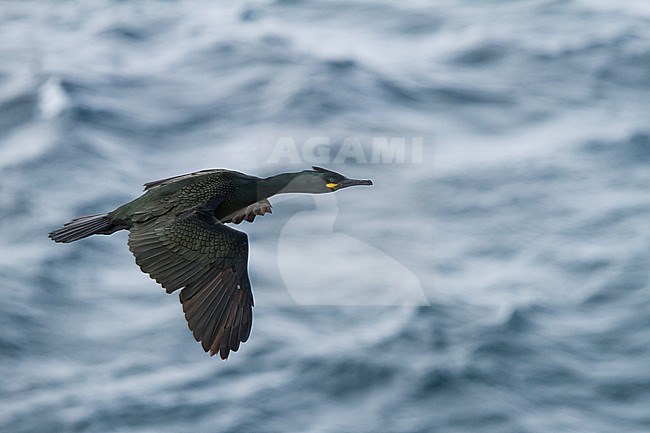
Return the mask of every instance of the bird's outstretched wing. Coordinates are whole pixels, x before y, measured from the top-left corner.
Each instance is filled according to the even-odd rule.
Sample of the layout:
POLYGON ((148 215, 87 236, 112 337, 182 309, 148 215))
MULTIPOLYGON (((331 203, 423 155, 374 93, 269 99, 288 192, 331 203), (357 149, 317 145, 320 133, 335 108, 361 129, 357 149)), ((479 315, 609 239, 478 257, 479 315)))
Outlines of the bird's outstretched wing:
POLYGON ((222 359, 226 359, 231 351, 237 351, 241 342, 246 342, 251 332, 253 297, 247 271, 248 251, 247 235, 222 224, 213 217, 214 201, 200 208, 166 221, 134 225, 129 236, 129 247, 142 271, 148 274, 166 289, 169 294, 181 288, 180 298, 186 318, 195 338, 211 356, 219 352, 222 359))
POLYGON ((267 213, 272 213, 272 205, 267 199, 263 199, 227 216, 220 221, 226 223, 231 223, 238 224, 245 220, 252 223, 257 215, 261 216, 267 213))

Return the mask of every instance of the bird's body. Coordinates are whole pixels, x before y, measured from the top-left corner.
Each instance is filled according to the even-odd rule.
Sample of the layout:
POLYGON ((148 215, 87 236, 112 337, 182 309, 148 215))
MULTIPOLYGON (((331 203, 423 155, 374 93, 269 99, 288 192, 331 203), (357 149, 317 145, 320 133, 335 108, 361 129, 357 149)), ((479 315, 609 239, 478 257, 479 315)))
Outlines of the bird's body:
POLYGON ((113 211, 110 216, 118 223, 122 222, 127 225, 145 221, 151 217, 157 218, 167 213, 173 208, 181 211, 188 210, 204 204, 209 200, 215 197, 219 197, 221 201, 215 210, 215 217, 221 221, 227 216, 250 205, 258 200, 256 186, 262 179, 232 171, 215 169, 203 171, 147 183, 145 187, 145 194, 113 211))
POLYGON ((196 340, 201 342, 203 349, 213 355, 219 352, 222 359, 226 359, 231 351, 237 351, 241 342, 247 341, 251 329, 253 297, 247 269, 248 255, 248 235, 224 224, 255 220, 255 216, 271 212, 271 206, 267 199, 275 194, 291 192, 324 193, 355 185, 371 185, 372 181, 348 179, 337 173, 315 167, 314 169, 262 178, 224 169, 206 170, 147 183, 144 194, 108 213, 81 217, 71 221, 48 235, 56 242, 69 243, 94 234, 110 234, 123 229, 129 230, 129 247, 142 271, 150 275, 170 293, 181 289, 180 298, 186 318, 196 340))

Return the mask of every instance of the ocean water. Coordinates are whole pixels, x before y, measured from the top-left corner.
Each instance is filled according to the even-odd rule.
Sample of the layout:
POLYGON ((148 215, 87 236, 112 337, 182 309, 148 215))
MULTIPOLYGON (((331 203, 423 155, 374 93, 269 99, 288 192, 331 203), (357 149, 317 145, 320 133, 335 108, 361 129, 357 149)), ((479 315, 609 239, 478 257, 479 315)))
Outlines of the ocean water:
POLYGON ((650 7, 644 0, 417 1, 190 1, 1 2, 0 13, 0 431, 7 432, 563 432, 650 432, 650 7), (373 178, 375 187, 344 190, 328 196, 279 196, 273 213, 243 226, 251 242, 250 269, 256 302, 252 337, 225 362, 206 356, 188 331, 179 303, 138 270, 126 246, 126 232, 58 246, 46 234, 74 216, 110 210, 140 194, 143 182, 205 168, 224 167, 262 176, 305 169, 316 159, 303 145, 313 137, 325 138, 323 165, 355 178, 373 178), (404 139, 404 161, 397 154, 372 162, 373 138, 404 139), (297 145, 295 155, 273 153, 287 137, 297 145))

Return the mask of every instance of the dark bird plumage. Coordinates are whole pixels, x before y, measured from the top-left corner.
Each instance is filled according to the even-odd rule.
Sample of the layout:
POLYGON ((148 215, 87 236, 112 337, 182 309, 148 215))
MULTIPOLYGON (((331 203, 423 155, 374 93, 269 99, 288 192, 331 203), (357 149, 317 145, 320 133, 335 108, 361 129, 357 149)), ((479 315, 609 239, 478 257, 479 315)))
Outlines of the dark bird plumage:
POLYGON ((223 169, 211 169, 146 183, 143 195, 111 212, 76 218, 48 235, 56 242, 68 243, 96 234, 109 234, 125 229, 130 231, 128 245, 142 271, 148 274, 170 293, 180 289, 180 300, 189 326, 195 338, 210 355, 219 353, 223 360, 249 338, 252 324, 253 295, 248 275, 248 239, 246 234, 231 227, 227 223, 238 224, 244 220, 252 222, 256 216, 273 212, 268 198, 279 193, 325 193, 356 185, 372 185, 371 180, 354 180, 332 171, 317 167, 310 170, 261 178, 223 169))

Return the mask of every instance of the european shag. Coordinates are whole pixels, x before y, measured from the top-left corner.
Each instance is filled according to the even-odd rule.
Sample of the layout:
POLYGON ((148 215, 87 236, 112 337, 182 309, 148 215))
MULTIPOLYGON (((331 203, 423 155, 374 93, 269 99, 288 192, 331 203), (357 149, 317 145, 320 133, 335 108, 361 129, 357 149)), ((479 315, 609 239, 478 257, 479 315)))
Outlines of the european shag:
POLYGON ((142 271, 148 274, 170 293, 182 289, 179 296, 187 322, 195 338, 211 356, 217 353, 225 360, 231 351, 237 351, 241 343, 246 342, 250 334, 252 323, 253 296, 247 270, 248 256, 248 239, 246 234, 231 227, 227 223, 238 224, 244 220, 252 223, 256 216, 273 212, 268 198, 280 193, 328 193, 354 185, 372 185, 372 181, 351 179, 332 171, 318 167, 313 169, 261 178, 226 169, 210 169, 146 183, 144 195, 110 212, 75 218, 48 235, 54 242, 69 243, 96 234, 108 235, 123 229, 129 230, 128 245, 142 271))

